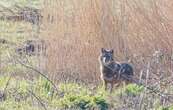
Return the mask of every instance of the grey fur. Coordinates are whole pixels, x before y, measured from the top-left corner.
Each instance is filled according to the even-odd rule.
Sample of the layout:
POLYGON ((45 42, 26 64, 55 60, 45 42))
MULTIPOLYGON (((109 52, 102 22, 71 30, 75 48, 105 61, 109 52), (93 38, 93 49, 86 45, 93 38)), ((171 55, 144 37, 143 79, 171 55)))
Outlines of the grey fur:
POLYGON ((100 66, 101 78, 103 81, 105 88, 106 90, 107 88, 107 84, 110 83, 111 85, 111 92, 114 84, 119 84, 121 81, 130 82, 129 80, 124 77, 131 77, 132 79, 133 73, 133 69, 131 65, 127 63, 123 63, 115 62, 113 58, 113 49, 109 50, 102 48, 101 51, 101 55, 99 57, 100 66))

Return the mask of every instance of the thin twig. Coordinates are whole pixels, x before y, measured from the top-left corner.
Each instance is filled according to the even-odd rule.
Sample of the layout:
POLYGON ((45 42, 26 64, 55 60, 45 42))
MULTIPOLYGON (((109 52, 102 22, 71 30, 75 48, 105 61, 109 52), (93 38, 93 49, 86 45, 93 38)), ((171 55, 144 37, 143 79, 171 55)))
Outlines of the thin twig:
POLYGON ((8 80, 7 81, 7 82, 3 91, 5 94, 7 89, 7 88, 12 77, 12 74, 11 74, 8 80))
POLYGON ((145 88, 158 95, 163 97, 164 96, 168 96, 173 98, 173 94, 165 93, 162 92, 158 90, 156 90, 152 87, 150 87, 146 85, 145 84, 138 81, 134 79, 133 78, 122 74, 121 76, 126 79, 133 82, 134 83, 140 86, 144 86, 145 88))
POLYGON ((17 61, 17 62, 26 68, 30 69, 34 71, 43 77, 50 82, 53 86, 57 93, 59 92, 56 86, 53 82, 54 81, 51 81, 48 77, 38 70, 34 68, 31 66, 25 64, 18 60, 17 61))
POLYGON ((47 109, 45 105, 41 100, 39 96, 35 96, 37 95, 35 94, 30 90, 28 90, 29 93, 36 98, 44 109, 44 110, 48 110, 47 109))
POLYGON ((11 74, 8 80, 7 81, 7 82, 4 89, 3 89, 2 93, 0 97, 0 99, 5 100, 6 100, 7 87, 8 87, 10 80, 12 76, 12 74, 11 74))

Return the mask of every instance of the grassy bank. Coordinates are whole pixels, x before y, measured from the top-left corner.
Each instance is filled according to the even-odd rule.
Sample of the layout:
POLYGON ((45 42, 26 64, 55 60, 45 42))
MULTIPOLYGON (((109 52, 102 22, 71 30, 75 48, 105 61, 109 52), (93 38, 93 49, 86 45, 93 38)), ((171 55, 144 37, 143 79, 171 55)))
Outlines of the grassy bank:
POLYGON ((58 92, 54 89, 50 82, 49 82, 45 79, 41 77, 32 81, 24 79, 19 79, 7 77, 2 77, 1 75, 0 80, 0 86, 1 94, 6 86, 7 86, 4 93, 5 95, 5 99, 0 98, 1 100, 0 109, 3 110, 43 110, 41 109, 53 110, 66 109, 73 110, 71 109, 78 110, 76 109, 83 110, 99 110, 122 109, 136 109, 140 107, 147 110, 148 106, 152 106, 153 107, 149 109, 158 110, 172 110, 173 108, 169 107, 165 108, 160 105, 159 98, 156 98, 153 93, 153 98, 156 100, 149 101, 151 94, 152 93, 148 94, 149 91, 147 91, 142 87, 132 84, 122 87, 116 88, 112 93, 108 93, 110 92, 104 90, 101 86, 93 89, 91 86, 87 86, 80 83, 71 82, 67 83, 61 83, 57 85, 58 91, 58 92), (148 102, 144 101, 145 103, 140 104, 141 99, 148 99, 148 102), (149 103, 152 105, 148 105, 149 103), (143 96, 143 98, 140 97, 143 96), (8 81, 8 86, 7 84, 8 81))

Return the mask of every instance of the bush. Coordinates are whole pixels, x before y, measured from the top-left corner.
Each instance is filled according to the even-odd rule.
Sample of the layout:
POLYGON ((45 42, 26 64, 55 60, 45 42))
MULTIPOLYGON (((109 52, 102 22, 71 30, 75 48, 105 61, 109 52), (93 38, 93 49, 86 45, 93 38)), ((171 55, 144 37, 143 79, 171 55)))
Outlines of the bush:
POLYGON ((90 91, 84 87, 81 86, 76 84, 62 84, 60 88, 61 88, 61 89, 64 93, 64 97, 60 99, 59 106, 61 106, 63 108, 75 108, 84 110, 86 109, 95 108, 99 108, 101 110, 107 110, 108 108, 108 103, 107 103, 105 98, 103 94, 91 94, 91 91, 90 91))

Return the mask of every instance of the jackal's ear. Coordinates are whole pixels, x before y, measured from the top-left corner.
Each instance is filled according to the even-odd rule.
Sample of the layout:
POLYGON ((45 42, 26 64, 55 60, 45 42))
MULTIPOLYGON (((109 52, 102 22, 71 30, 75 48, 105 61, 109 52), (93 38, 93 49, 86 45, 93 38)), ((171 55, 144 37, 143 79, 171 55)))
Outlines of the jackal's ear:
POLYGON ((101 52, 104 53, 105 51, 105 49, 103 48, 101 48, 101 52))

